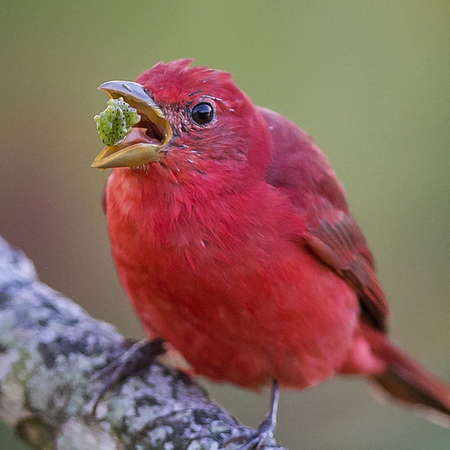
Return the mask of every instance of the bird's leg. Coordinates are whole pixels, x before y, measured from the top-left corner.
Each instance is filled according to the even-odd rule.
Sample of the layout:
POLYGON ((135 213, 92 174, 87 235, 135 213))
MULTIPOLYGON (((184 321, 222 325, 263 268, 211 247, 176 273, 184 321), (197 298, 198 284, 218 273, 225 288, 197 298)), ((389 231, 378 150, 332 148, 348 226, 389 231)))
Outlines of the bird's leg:
POLYGON ((256 431, 249 435, 242 435, 229 439, 225 444, 226 447, 230 442, 245 441, 247 442, 238 450, 260 449, 264 445, 274 439, 273 438, 276 427, 277 414, 279 399, 279 386, 277 380, 273 380, 273 383, 271 393, 271 403, 270 410, 267 415, 259 425, 256 431))
POLYGON ((154 359, 165 352, 163 345, 165 340, 161 338, 151 340, 146 339, 136 342, 123 353, 118 359, 107 366, 94 376, 94 379, 102 378, 107 376, 106 380, 95 399, 92 412, 95 417, 97 406, 107 392, 111 390, 119 384, 129 377, 134 375, 141 370, 150 366, 154 359))

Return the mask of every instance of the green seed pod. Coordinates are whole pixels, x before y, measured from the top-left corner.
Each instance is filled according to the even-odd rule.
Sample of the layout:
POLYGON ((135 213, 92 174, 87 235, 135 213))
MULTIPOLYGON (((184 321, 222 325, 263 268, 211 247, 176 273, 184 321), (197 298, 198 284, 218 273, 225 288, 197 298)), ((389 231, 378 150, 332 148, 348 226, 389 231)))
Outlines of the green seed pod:
POLYGON ((97 130, 103 142, 106 146, 111 146, 115 145, 127 135, 131 132, 132 127, 138 123, 141 118, 136 109, 132 107, 121 98, 117 99, 112 99, 108 100, 106 109, 94 118, 97 124, 97 130))

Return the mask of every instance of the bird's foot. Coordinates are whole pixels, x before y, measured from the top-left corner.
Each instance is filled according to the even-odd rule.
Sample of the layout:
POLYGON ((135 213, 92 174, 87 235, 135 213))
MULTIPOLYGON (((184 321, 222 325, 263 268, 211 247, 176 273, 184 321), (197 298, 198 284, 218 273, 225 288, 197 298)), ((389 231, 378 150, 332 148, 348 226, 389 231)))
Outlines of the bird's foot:
POLYGON ((277 380, 273 380, 271 395, 271 404, 270 411, 260 424, 255 432, 248 434, 239 435, 230 439, 225 443, 225 447, 232 442, 238 442, 245 441, 244 445, 238 448, 241 450, 260 449, 263 445, 275 444, 274 436, 276 425, 277 412, 279 400, 279 388, 277 380))
POLYGON ((271 422, 270 417, 266 417, 259 425, 255 432, 236 436, 228 440, 224 445, 226 448, 230 443, 239 442, 246 442, 237 450, 244 450, 259 449, 266 445, 270 445, 275 443, 274 436, 276 425, 276 423, 271 422))
POLYGON ((95 416, 98 405, 107 392, 111 390, 128 378, 134 375, 141 370, 150 366, 156 357, 166 352, 163 345, 165 341, 161 337, 150 341, 146 339, 135 343, 128 348, 117 360, 108 365, 97 373, 91 380, 97 380, 107 377, 102 387, 96 397, 91 413, 95 416))

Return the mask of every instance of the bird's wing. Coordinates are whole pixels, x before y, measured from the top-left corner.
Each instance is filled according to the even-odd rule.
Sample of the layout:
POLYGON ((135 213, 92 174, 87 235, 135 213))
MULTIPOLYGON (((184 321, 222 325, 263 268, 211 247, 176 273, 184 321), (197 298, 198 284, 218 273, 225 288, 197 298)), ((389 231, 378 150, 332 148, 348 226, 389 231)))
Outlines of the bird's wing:
POLYGON ((310 249, 323 261, 331 267, 345 280, 353 287, 358 296, 363 310, 370 318, 374 325, 381 330, 385 331, 389 313, 389 309, 386 298, 377 278, 372 256, 359 227, 354 217, 350 214, 335 214, 334 217, 321 218, 318 226, 310 228, 305 236, 305 240, 310 249))
POLYGON ((278 114, 263 108, 259 108, 271 131, 274 153, 265 181, 281 190, 288 196, 307 224, 305 232, 299 237, 319 259, 329 266, 354 289, 360 301, 362 311, 378 329, 385 331, 389 313, 388 303, 376 275, 373 256, 355 219, 349 210, 345 197, 345 192, 324 155, 313 142, 312 138, 294 124, 278 114))

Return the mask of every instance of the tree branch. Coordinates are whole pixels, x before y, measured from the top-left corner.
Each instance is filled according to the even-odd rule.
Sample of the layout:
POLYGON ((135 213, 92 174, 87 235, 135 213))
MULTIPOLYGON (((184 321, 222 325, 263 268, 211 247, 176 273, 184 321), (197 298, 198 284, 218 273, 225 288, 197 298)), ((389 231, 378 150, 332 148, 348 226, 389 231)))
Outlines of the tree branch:
MULTIPOLYGON (((14 428, 19 437, 35 448, 44 450, 95 449, 109 450, 142 449, 219 449, 232 436, 250 431, 208 398, 206 392, 183 373, 155 363, 147 370, 123 383, 121 387, 98 405, 96 418, 92 414, 93 399, 102 386, 102 380, 93 381, 92 376, 123 352, 125 340, 111 325, 93 319, 77 305, 38 281, 32 262, 0 238, 0 418, 14 428)), ((234 443, 226 447, 231 450, 240 446, 234 443)))

